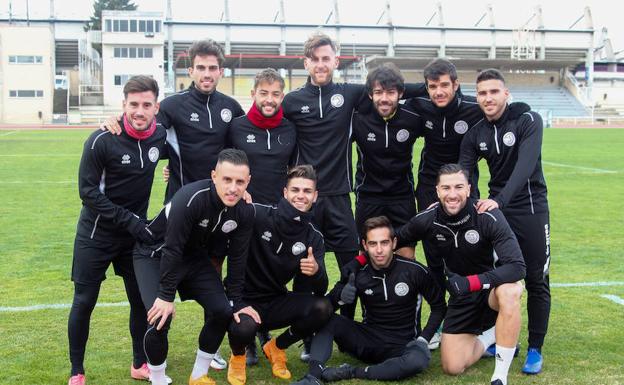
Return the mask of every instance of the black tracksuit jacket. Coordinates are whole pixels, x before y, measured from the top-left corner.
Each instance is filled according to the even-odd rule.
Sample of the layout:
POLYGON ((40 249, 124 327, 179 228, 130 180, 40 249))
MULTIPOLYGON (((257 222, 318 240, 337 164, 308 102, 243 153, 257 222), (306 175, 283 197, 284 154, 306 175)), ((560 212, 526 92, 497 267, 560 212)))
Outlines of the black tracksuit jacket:
POLYGON ((424 141, 418 172, 418 182, 430 186, 435 186, 438 172, 442 165, 450 163, 458 163, 461 143, 466 133, 478 122, 484 117, 475 97, 463 95, 459 89, 453 99, 445 108, 439 108, 427 97, 419 97, 410 99, 406 104, 411 105, 422 118, 424 141))
POLYGON ((504 283, 516 282, 524 278, 526 268, 517 239, 500 210, 496 209, 479 215, 475 209, 476 200, 468 199, 464 208, 455 216, 448 216, 439 203, 435 206, 419 213, 406 224, 397 230, 397 248, 421 240, 427 240, 431 245, 431 268, 439 279, 443 281, 442 274, 451 272, 463 276, 478 274, 482 284, 493 288, 504 283))
POLYGON ((296 130, 294 124, 283 118, 280 125, 268 130, 255 126, 246 115, 233 119, 228 135, 228 142, 227 146, 242 150, 246 153, 249 160, 251 180, 247 190, 252 197, 254 202, 269 205, 274 205, 278 203, 283 194, 283 188, 285 187, 288 168, 294 163, 296 140, 296 130))
POLYGON ((245 114, 240 105, 235 99, 216 91, 208 95, 200 92, 192 83, 188 89, 165 98, 160 104, 160 110, 157 116, 157 123, 167 130, 167 140, 169 148, 169 165, 170 175, 166 195, 166 201, 172 198, 176 191, 182 186, 188 183, 209 178, 216 164, 218 154, 225 146, 227 132, 233 119, 245 114))
POLYGON ((250 245, 246 271, 244 295, 245 300, 251 302, 268 300, 287 293, 286 284, 294 279, 298 281, 308 281, 311 289, 315 292, 325 292, 328 280, 324 262, 325 249, 322 234, 311 224, 312 214, 299 211, 283 198, 278 203, 277 207, 255 204, 256 214, 253 233, 250 245), (306 276, 300 272, 300 260, 307 257, 308 247, 312 247, 314 256, 319 266, 317 273, 312 276, 306 276))
MULTIPOLYGON (((424 337, 428 342, 436 331, 445 316, 446 306, 443 291, 436 282, 432 272, 425 266, 417 262, 394 255, 389 267, 379 270, 374 269, 370 263, 361 268, 356 274, 355 283, 357 294, 365 310, 363 322, 380 329, 392 342, 406 344, 411 340, 419 336, 424 337), (417 314, 422 302, 423 296, 431 308, 431 312, 425 328, 421 330, 419 318, 417 314)), ((343 277, 328 294, 334 306, 338 306, 341 292, 349 277, 343 277)))
POLYGON ((422 136, 421 117, 408 105, 399 104, 395 114, 388 120, 383 119, 373 107, 367 113, 355 112, 353 120, 353 137, 357 145, 358 155, 355 189, 357 200, 376 204, 399 200, 414 199, 414 183, 412 159, 413 146, 418 136, 422 136))
MULTIPOLYGON (((109 239, 121 236, 129 236, 127 229, 138 224, 141 219, 145 221, 155 169, 161 154, 166 150, 165 131, 157 127, 153 134, 145 140, 138 140, 129 136, 124 128, 119 136, 97 130, 91 134, 85 142, 79 169, 79 194, 82 201, 82 208, 77 229, 77 235, 93 239, 109 239)), ((123 127, 123 121, 118 123, 123 127)))
POLYGON ((161 278, 157 297, 167 301, 173 301, 177 286, 184 277, 186 270, 184 265, 197 259, 210 258, 214 242, 228 242, 227 276, 224 282, 226 294, 233 305, 233 310, 237 311, 246 306, 242 301, 245 269, 255 212, 254 205, 246 204, 242 199, 233 207, 226 207, 218 196, 212 180, 207 179, 191 183, 182 187, 149 225, 149 229, 160 242, 153 246, 140 245, 135 252, 160 257, 161 278))
POLYGON ((462 145, 460 163, 468 169, 482 158, 486 159, 490 171, 489 192, 489 197, 497 202, 501 210, 507 215, 527 215, 537 213, 543 213, 548 211, 547 190, 541 163, 541 150, 543 135, 543 125, 541 117, 538 113, 531 111, 529 106, 523 103, 511 103, 506 109, 501 117, 496 121, 491 122, 484 119, 467 134, 462 145))

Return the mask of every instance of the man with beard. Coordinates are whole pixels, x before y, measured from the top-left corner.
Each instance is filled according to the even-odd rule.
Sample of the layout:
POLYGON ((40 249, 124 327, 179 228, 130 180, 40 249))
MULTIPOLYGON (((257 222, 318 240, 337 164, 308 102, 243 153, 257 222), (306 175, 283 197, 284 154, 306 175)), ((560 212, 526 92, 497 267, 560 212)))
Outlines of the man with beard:
POLYGON ((443 293, 429 269, 417 262, 405 259, 393 253, 397 241, 391 224, 387 217, 382 216, 370 218, 364 222, 362 244, 369 257, 369 263, 359 270, 342 279, 329 294, 335 307, 350 303, 358 296, 366 311, 364 322, 357 322, 338 315, 333 315, 329 322, 312 339, 308 374, 291 385, 320 385, 322 381, 334 381, 355 378, 374 380, 400 380, 414 375, 422 371, 428 366, 431 355, 426 344, 442 321, 446 309, 443 293), (371 365, 364 367, 355 367, 345 364, 337 368, 324 367, 331 355, 334 340, 340 349, 371 365), (416 315, 424 297, 432 309, 426 327, 422 331, 416 315))
POLYGON ((470 170, 480 158, 486 159, 490 171, 489 198, 478 202, 479 212, 501 209, 519 241, 527 268, 526 278, 528 325, 528 352, 522 371, 527 374, 537 374, 542 370, 543 360, 541 349, 547 332, 551 301, 549 285, 550 239, 549 208, 547 198, 547 189, 541 165, 541 151, 543 128, 541 116, 524 103, 507 104, 509 93, 501 73, 493 68, 480 73, 477 78, 477 100, 486 117, 467 134, 462 144, 460 163, 470 170))
POLYGON ((143 308, 132 263, 132 250, 136 240, 150 244, 154 240, 145 220, 156 165, 162 152, 166 149, 165 131, 157 127, 155 117, 158 112, 158 84, 152 78, 145 76, 133 76, 124 86, 123 116, 118 124, 123 127, 120 137, 99 131, 92 133, 85 143, 79 169, 79 191, 83 206, 78 223, 74 247, 72 278, 74 285, 74 296, 68 322, 69 353, 72 366, 69 385, 85 385, 84 358, 89 331, 90 318, 98 298, 101 282, 106 278, 105 273, 111 262, 116 274, 122 276, 130 307, 130 327, 134 359, 130 369, 132 378, 148 380, 149 376, 142 338, 147 328, 145 308, 143 308))
POLYGON ((442 332, 441 347, 441 360, 444 373, 458 375, 480 359, 486 348, 496 342, 496 358, 495 369, 491 379, 491 385, 506 385, 508 371, 514 356, 521 325, 520 312, 520 300, 523 289, 520 281, 525 276, 525 266, 518 241, 500 210, 494 209, 488 212, 479 212, 477 201, 469 197, 471 189, 468 172, 457 164, 448 164, 440 168, 436 187, 439 203, 415 216, 410 222, 397 231, 398 245, 425 239, 432 245, 430 257, 444 266, 450 297, 442 332))
POLYGON ((258 312, 261 322, 257 322, 248 316, 240 316, 240 322, 232 322, 228 333, 232 350, 227 377, 230 385, 242 385, 246 383, 245 348, 254 338, 256 331, 260 328, 266 331, 288 327, 282 334, 264 344, 263 349, 272 366, 273 375, 282 379, 289 379, 291 375, 286 365, 286 349, 295 342, 316 332, 327 322, 333 311, 331 304, 326 298, 314 296, 311 292, 289 291, 286 286, 290 281, 310 281, 305 284, 315 292, 325 292, 328 280, 324 264, 324 251, 323 237, 312 225, 311 207, 317 197, 315 171, 310 165, 295 166, 288 174, 286 186, 283 190, 283 197, 276 206, 254 204, 256 213, 246 272, 243 300, 258 312))
MULTIPOLYGON (((421 118, 409 105, 399 104, 405 90, 404 79, 398 68, 391 63, 386 63, 368 73, 366 84, 369 99, 363 103, 372 103, 374 107, 367 112, 355 112, 353 119, 353 137, 357 145, 358 156, 355 189, 356 202, 355 217, 356 226, 361 235, 363 223, 369 218, 384 215, 389 218, 395 229, 408 222, 416 213, 416 207, 412 161, 413 146, 417 138, 422 135, 421 118)), ((397 250, 397 254, 414 260, 414 245, 397 250)))

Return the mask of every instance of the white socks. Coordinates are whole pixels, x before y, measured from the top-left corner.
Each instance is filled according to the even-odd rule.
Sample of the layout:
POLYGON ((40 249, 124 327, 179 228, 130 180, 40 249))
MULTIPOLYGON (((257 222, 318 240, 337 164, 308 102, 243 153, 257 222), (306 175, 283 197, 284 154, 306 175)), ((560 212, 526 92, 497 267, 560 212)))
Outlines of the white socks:
POLYGON ((210 366, 210 363, 215 355, 201 351, 199 348, 197 351, 196 358, 193 369, 191 375, 192 379, 197 379, 202 376, 207 374, 210 366))
POLYGON ((150 371, 150 380, 152 385, 168 385, 167 378, 165 375, 165 370, 167 365, 165 360, 161 365, 153 366, 148 363, 148 367, 150 371))
POLYGON ((509 348, 496 345, 495 368, 494 372, 492 376, 491 381, 498 379, 502 381, 503 385, 507 385, 507 377, 509 368, 514 357, 515 349, 517 348, 513 347, 509 348))
POLYGON ((496 341, 495 331, 495 327, 491 327, 491 328, 483 332, 481 335, 477 336, 477 339, 482 343, 484 347, 484 351, 491 345, 495 343, 496 341))

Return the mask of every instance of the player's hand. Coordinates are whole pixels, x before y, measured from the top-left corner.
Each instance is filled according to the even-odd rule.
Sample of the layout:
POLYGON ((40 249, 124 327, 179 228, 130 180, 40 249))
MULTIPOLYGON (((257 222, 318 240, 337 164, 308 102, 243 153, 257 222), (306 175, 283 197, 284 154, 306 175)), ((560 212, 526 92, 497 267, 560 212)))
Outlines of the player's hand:
POLYGON ((161 299, 157 297, 153 305, 150 309, 147 314, 148 324, 153 325, 159 319, 161 320, 156 327, 157 330, 160 330, 165 324, 170 314, 173 318, 175 315, 175 306, 173 302, 169 302, 161 299))
POLYGON ((107 118, 100 126, 100 130, 104 131, 108 131, 112 134, 116 135, 120 135, 122 131, 122 130, 118 122, 121 119, 122 115, 118 115, 120 116, 112 116, 107 118))
POLYGON ((163 174, 163 180, 166 184, 168 181, 170 176, 170 172, 167 164, 163 168, 162 172, 163 174))
POLYGON ((236 323, 240 323, 240 316, 241 314, 245 314, 251 317, 257 324, 261 324, 261 320, 259 315, 254 308, 250 306, 246 306, 235 313, 234 312, 233 317, 236 323))
POLYGON ((307 276, 312 276, 318 272, 319 268, 318 264, 314 256, 312 247, 308 247, 308 252, 306 257, 300 260, 300 268, 302 273, 307 276))
POLYGON ((439 202, 437 201, 432 203, 427 207, 427 210, 439 204, 439 202))
POLYGON ((481 199, 477 201, 477 205, 476 205, 478 212, 479 213, 483 213, 487 211, 490 211, 494 209, 499 208, 499 206, 497 202, 491 199, 481 199))
POLYGON ((355 300, 357 290, 355 286, 355 273, 350 273, 347 284, 343 288, 340 294, 340 301, 345 304, 352 304, 355 300))
POLYGON ((153 233, 148 227, 146 222, 142 220, 138 219, 131 227, 129 231, 136 241, 145 244, 151 244, 155 243, 155 239, 153 233))
POLYGON ((469 280, 465 277, 448 271, 447 282, 447 286, 449 291, 451 295, 455 296, 459 296, 464 295, 470 293, 470 285, 469 280))
POLYGON ((252 197, 247 191, 245 191, 242 198, 247 204, 253 204, 252 197))

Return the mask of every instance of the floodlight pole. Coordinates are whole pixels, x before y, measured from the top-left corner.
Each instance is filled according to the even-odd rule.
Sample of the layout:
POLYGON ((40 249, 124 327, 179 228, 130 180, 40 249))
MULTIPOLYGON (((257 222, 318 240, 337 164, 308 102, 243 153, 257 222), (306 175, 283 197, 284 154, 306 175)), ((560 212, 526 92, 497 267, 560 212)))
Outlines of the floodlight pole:
POLYGON ((172 0, 167 0, 167 12, 166 16, 167 26, 167 46, 168 52, 167 57, 168 61, 167 70, 167 74, 168 84, 173 93, 176 91, 175 76, 174 55, 173 34, 172 11, 172 0))

